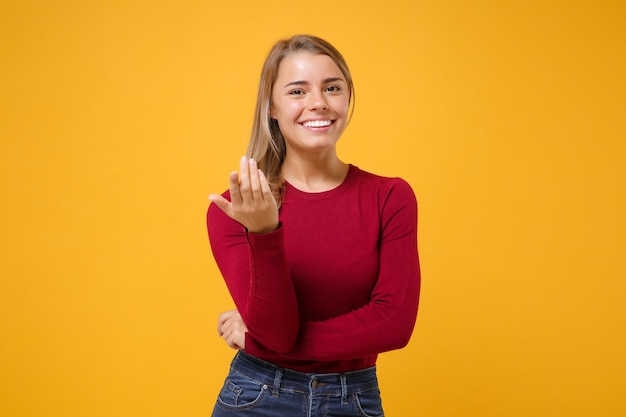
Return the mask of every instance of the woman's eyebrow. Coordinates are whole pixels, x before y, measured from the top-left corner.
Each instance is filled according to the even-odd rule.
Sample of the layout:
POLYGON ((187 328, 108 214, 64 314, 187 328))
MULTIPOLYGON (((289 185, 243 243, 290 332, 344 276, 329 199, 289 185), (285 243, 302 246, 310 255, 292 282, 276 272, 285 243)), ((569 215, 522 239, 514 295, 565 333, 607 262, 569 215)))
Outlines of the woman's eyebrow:
POLYGON ((325 84, 330 83, 341 81, 341 82, 345 82, 345 80, 343 78, 339 77, 332 77, 324 80, 324 82, 325 84))
MULTIPOLYGON (((307 85, 311 84, 307 81, 301 80, 297 80, 299 81, 294 81, 290 82, 283 87, 284 88, 292 86, 307 85)), ((344 78, 338 77, 331 77, 324 80, 323 81, 324 84, 341 81, 341 82, 345 82, 344 78)))
POLYGON ((308 85, 309 83, 306 81, 292 81, 285 85, 284 88, 292 86, 304 85, 308 85))

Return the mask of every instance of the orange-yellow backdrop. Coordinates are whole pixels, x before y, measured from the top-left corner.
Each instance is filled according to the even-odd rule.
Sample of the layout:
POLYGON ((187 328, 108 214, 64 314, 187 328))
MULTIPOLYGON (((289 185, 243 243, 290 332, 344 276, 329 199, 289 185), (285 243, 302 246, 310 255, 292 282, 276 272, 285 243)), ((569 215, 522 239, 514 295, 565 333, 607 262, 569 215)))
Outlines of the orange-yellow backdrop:
POLYGON ((260 67, 267 50, 277 38, 305 31, 327 38, 343 51, 352 68, 357 88, 356 114, 340 144, 343 159, 378 173, 406 177, 419 198, 423 297, 416 330, 408 348, 382 355, 379 363, 384 402, 389 416, 557 417, 625 415, 626 175, 625 83, 626 3, 619 1, 326 1, 299 3, 284 1, 23 1, 0 5, 1 147, 0 415, 8 417, 123 417, 208 416, 232 354, 214 333, 216 314, 232 306, 211 256, 203 222, 209 193, 225 190, 228 175, 245 149, 260 67))

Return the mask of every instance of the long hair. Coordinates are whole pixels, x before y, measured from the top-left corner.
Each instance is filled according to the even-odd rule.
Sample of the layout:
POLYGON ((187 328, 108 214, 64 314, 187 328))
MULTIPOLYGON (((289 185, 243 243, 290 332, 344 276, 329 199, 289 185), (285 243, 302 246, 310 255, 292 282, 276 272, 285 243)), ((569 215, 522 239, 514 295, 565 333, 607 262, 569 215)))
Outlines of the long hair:
POLYGON ((352 77, 346 62, 338 50, 325 40, 311 35, 296 35, 290 38, 281 40, 274 45, 264 63, 261 74, 256 106, 251 134, 247 152, 248 157, 254 158, 260 168, 264 173, 272 190, 272 194, 280 207, 284 191, 284 179, 281 173, 281 167, 286 155, 286 148, 285 141, 277 121, 271 118, 272 90, 277 78, 279 67, 283 59, 290 54, 302 51, 317 54, 329 56, 339 68, 347 82, 351 109, 350 117, 354 109, 354 87, 352 77))

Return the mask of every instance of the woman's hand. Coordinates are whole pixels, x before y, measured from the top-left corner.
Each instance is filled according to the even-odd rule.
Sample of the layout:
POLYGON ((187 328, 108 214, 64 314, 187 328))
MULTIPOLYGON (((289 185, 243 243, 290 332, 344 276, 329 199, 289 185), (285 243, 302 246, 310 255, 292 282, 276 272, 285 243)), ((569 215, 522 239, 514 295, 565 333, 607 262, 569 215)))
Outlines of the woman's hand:
POLYGON ((236 350, 245 349, 245 334, 248 330, 239 312, 236 309, 227 311, 219 315, 217 328, 219 336, 225 340, 229 347, 236 350))
POLYGON ((256 161, 242 157, 240 164, 240 172, 231 172, 229 180, 230 202, 220 195, 211 194, 208 199, 214 203, 230 217, 241 224, 253 233, 266 233, 275 230, 278 226, 278 209, 276 201, 273 196, 269 185, 262 171, 258 169, 256 161))

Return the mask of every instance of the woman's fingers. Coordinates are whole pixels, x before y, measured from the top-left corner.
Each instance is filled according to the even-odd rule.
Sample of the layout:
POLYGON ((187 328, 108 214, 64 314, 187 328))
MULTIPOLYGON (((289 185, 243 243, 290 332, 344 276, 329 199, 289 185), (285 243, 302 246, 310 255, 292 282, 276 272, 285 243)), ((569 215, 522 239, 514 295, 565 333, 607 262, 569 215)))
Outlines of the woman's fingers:
POLYGON ((237 332, 231 332, 224 336, 225 341, 230 348, 238 350, 243 348, 242 343, 243 345, 242 338, 242 334, 237 332))
POLYGON ((225 340, 229 347, 236 349, 243 349, 245 346, 245 334, 247 331, 247 327, 237 309, 233 310, 230 310, 221 314, 218 318, 218 334, 225 340))
POLYGON ((218 318, 217 328, 219 336, 222 336, 227 328, 227 323, 229 319, 237 314, 239 315, 238 310, 234 309, 233 310, 229 310, 220 314, 218 318))
POLYGON ((263 172, 259 169, 258 171, 259 175, 259 180, 263 199, 271 204, 275 202, 271 189, 267 180, 263 172))
POLYGON ((259 176, 259 171, 255 160, 250 158, 249 163, 250 184, 252 197, 255 200, 263 200, 260 181, 259 176))
POLYGON ((230 173, 229 180, 229 190, 231 198, 231 202, 234 204, 239 205, 241 204, 244 197, 241 193, 240 180, 240 175, 234 171, 230 173))
POLYGON ((263 197, 260 179, 259 176, 259 170, 256 162, 253 158, 248 159, 243 156, 240 166, 240 171, 239 186, 241 191, 244 204, 248 202, 252 204, 255 202, 262 201, 263 197), (246 200, 249 196, 250 200, 246 200))
POLYGON ((228 214, 232 212, 232 203, 240 205, 242 200, 240 191, 239 190, 239 176, 237 172, 233 171, 229 177, 229 190, 231 198, 230 202, 222 196, 218 194, 212 194, 208 197, 210 201, 214 203, 222 210, 228 214))
POLYGON ((252 197, 251 192, 249 161, 245 156, 240 159, 240 170, 239 174, 238 183, 239 190, 241 194, 242 203, 245 204, 252 197))
POLYGON ((253 233, 265 233, 275 230, 279 224, 277 204, 272 194, 268 181, 254 159, 249 159, 244 156, 240 161, 240 171, 231 173, 229 179, 229 190, 231 198, 230 202, 220 196, 214 195, 208 197, 213 202, 230 217, 240 223, 249 231, 253 233))
POLYGON ((240 168, 239 173, 235 172, 231 172, 229 179, 229 189, 231 197, 231 202, 236 205, 252 204, 256 200, 263 198, 258 168, 255 159, 249 159, 244 156, 240 161, 240 168))

